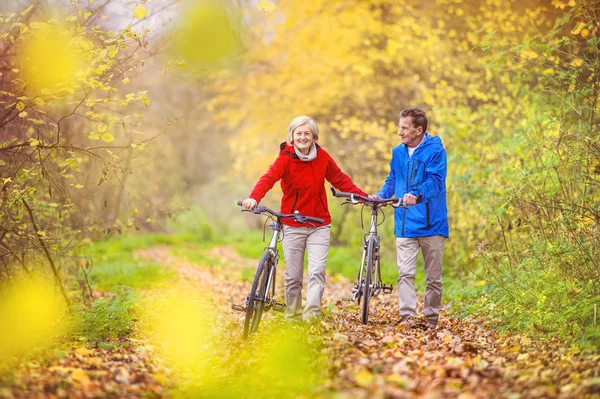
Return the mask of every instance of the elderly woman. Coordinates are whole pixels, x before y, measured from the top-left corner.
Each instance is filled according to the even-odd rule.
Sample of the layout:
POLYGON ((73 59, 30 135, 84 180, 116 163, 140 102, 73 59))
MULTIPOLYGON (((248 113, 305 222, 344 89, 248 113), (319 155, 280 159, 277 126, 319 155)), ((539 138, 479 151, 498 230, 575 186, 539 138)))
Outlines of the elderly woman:
POLYGON ((308 320, 320 314, 326 274, 325 269, 330 239, 331 218, 328 208, 325 186, 325 179, 341 191, 354 193, 366 196, 338 166, 328 153, 317 144, 319 136, 318 128, 314 120, 307 116, 300 116, 293 119, 288 127, 287 140, 281 144, 279 156, 257 183, 248 198, 243 201, 243 206, 247 209, 253 209, 279 179, 283 193, 280 212, 288 214, 297 210, 303 215, 325 219, 323 224, 310 227, 298 223, 294 220, 285 219, 283 229, 284 237, 282 242, 286 267, 285 273, 286 317, 290 320, 308 320), (302 310, 302 289, 304 256, 305 250, 308 254, 308 285, 304 314, 302 310))

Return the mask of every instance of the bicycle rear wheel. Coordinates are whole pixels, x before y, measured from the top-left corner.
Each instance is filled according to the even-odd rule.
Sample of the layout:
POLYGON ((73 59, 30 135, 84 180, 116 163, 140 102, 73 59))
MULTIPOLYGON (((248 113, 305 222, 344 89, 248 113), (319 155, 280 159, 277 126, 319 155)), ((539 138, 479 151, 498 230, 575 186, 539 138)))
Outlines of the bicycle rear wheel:
POLYGON ((372 239, 369 239, 367 245, 366 264, 365 273, 363 281, 363 291, 362 293, 363 299, 361 321, 364 324, 368 324, 368 319, 369 305, 372 291, 371 287, 373 274, 373 259, 374 243, 372 239))
POLYGON ((246 338, 252 333, 256 332, 259 326, 265 303, 267 282, 270 272, 271 265, 269 252, 265 252, 262 257, 258 265, 254 280, 247 301, 244 325, 243 337, 246 338))

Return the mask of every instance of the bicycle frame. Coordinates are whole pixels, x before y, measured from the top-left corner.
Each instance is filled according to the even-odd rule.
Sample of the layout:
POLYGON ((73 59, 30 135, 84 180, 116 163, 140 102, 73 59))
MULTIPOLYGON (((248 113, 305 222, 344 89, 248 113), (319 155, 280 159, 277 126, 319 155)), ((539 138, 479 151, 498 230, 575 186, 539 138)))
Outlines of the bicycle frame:
MULTIPOLYGON (((380 271, 380 264, 379 251, 380 237, 377 231, 377 224, 379 207, 371 207, 371 218, 369 230, 363 240, 363 249, 361 266, 359 272, 357 282, 359 284, 364 281, 364 275, 366 271, 368 251, 368 247, 370 240, 374 240, 374 246, 372 256, 373 266, 374 268, 373 273, 377 281, 371 283, 371 288, 373 290, 373 296, 376 296, 379 292, 375 293, 375 289, 381 291, 383 286, 380 271)), ((359 303, 362 290, 358 289, 355 294, 354 301, 358 300, 359 303)))
MULTIPOLYGON (((383 284, 381 277, 379 249, 380 251, 380 237, 377 232, 378 222, 378 213, 381 208, 388 205, 396 207, 403 206, 402 199, 391 198, 387 199, 373 198, 351 193, 338 192, 331 186, 331 191, 335 197, 347 198, 343 204, 361 204, 371 209, 371 219, 368 233, 366 233, 363 239, 363 250, 362 259, 357 279, 352 290, 353 296, 348 298, 343 297, 342 300, 350 300, 359 304, 361 299, 363 300, 361 322, 367 325, 370 298, 378 295, 382 292, 385 294, 391 294, 394 286, 383 284)), ((419 195, 417 202, 422 198, 419 195)))
POLYGON ((276 267, 278 263, 278 253, 277 244, 279 240, 279 237, 282 231, 283 225, 279 217, 275 222, 270 223, 269 226, 273 232, 269 245, 265 248, 263 252, 268 251, 271 255, 273 262, 272 266, 269 271, 269 275, 267 281, 267 286, 265 292, 267 293, 271 292, 271 298, 264 298, 265 302, 272 298, 275 294, 275 285, 276 267))
MULTIPOLYGON (((301 223, 324 223, 323 219, 300 215, 299 211, 292 214, 284 214, 273 211, 263 206, 256 206, 251 210, 254 214, 265 215, 273 221, 268 224, 273 233, 268 245, 263 250, 263 254, 257 268, 254 280, 250 292, 246 298, 245 306, 241 306, 232 304, 232 309, 246 313, 243 336, 248 339, 249 334, 256 332, 260 323, 263 311, 271 309, 281 311, 285 309, 285 305, 274 300, 275 294, 276 270, 278 262, 278 251, 277 246, 283 227, 282 218, 292 218, 301 223)), ((242 207, 242 201, 238 201, 238 205, 242 207)))

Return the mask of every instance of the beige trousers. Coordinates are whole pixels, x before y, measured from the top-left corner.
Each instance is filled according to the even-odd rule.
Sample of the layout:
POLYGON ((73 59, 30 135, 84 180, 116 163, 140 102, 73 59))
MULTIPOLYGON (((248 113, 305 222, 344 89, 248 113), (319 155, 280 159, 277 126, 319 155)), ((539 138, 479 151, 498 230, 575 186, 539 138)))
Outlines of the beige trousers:
POLYGON ((396 238, 398 273, 399 312, 401 317, 416 316, 416 294, 414 284, 417 263, 416 260, 420 248, 422 251, 426 281, 426 288, 424 302, 424 316, 437 325, 441 306, 442 290, 442 262, 445 238, 439 235, 430 237, 410 238, 396 238))
POLYGON ((285 272, 286 316, 288 320, 306 320, 321 314, 321 303, 325 286, 326 262, 330 240, 330 225, 322 226, 314 228, 310 227, 283 226, 283 232, 284 236, 282 242, 286 267, 285 272), (306 295, 306 305, 302 313, 302 291, 305 250, 308 254, 308 285, 306 295))

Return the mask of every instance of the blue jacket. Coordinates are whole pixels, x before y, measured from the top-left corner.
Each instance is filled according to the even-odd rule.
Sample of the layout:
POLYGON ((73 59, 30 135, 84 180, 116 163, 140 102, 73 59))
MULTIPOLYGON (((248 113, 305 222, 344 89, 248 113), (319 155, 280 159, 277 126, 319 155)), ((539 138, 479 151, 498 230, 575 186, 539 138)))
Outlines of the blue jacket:
POLYGON ((392 151, 392 159, 390 165, 390 171, 381 190, 377 194, 384 198, 402 198, 407 192, 417 196, 422 195, 421 203, 413 206, 395 208, 395 236, 401 238, 413 238, 440 235, 448 238, 449 234, 448 224, 445 183, 447 171, 447 160, 445 150, 439 137, 430 135, 426 132, 423 140, 410 157, 404 144, 397 145, 392 151))

